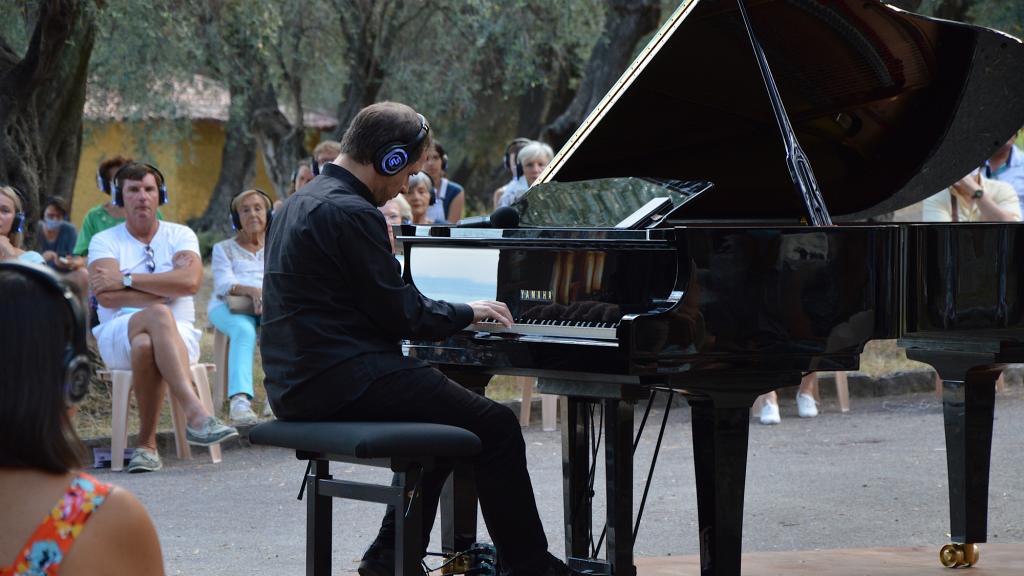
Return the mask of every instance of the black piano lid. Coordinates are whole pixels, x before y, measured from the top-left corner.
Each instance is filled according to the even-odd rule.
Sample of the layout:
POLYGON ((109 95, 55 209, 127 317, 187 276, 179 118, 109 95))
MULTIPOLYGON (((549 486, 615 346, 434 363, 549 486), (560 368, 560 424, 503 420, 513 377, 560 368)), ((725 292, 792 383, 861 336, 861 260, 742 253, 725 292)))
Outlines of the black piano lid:
MULTIPOLYGON (((838 220, 858 219, 892 211, 928 197, 973 170, 1024 123, 1024 46, 1018 39, 989 29, 910 14, 872 0, 750 0, 747 5, 798 138, 810 160, 830 213, 838 220)), ((565 182, 629 176, 712 181, 715 188, 690 199, 673 217, 700 220, 796 220, 804 211, 784 163, 784 148, 734 0, 691 0, 683 3, 552 161, 541 180, 565 182)))

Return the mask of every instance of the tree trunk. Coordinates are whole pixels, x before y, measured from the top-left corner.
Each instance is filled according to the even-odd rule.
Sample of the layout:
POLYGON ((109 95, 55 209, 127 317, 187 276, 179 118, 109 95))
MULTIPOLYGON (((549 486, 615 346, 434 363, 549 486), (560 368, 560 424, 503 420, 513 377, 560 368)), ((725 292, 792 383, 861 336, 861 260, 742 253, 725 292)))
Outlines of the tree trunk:
POLYGON ((245 95, 245 87, 231 86, 231 102, 228 121, 225 127, 225 139, 222 152, 220 173, 207 207, 202 216, 189 222, 190 226, 198 231, 210 231, 231 232, 230 209, 229 203, 232 197, 251 183, 255 173, 255 152, 256 140, 249 128, 255 99, 250 95, 245 95))
POLYGON ((969 21, 968 14, 973 5, 976 3, 975 0, 942 0, 935 8, 932 15, 939 18, 963 22, 969 21))
POLYGON ((584 74, 575 96, 565 111, 541 131, 541 139, 551 144, 556 150, 561 147, 597 104, 631 62, 637 42, 656 27, 660 19, 661 8, 659 0, 608 0, 603 34, 594 48, 584 70, 584 74))
POLYGON ((362 69, 353 70, 347 82, 345 91, 346 97, 340 101, 337 107, 337 116, 338 124, 333 136, 336 140, 340 141, 355 115, 363 108, 377 101, 384 78, 380 68, 375 65, 368 64, 362 69))
POLYGON ((344 90, 344 98, 339 101, 337 108, 338 125, 334 133, 334 138, 340 141, 354 116, 364 107, 377 101, 387 75, 387 70, 395 51, 396 42, 400 42, 406 31, 419 26, 432 6, 430 2, 420 2, 410 6, 403 0, 334 0, 339 19, 341 37, 345 39, 343 53, 347 61, 349 74, 344 90))
POLYGON ((35 27, 24 57, 19 58, 4 38, 0 38, 0 170, 0 181, 13 185, 26 195, 27 237, 31 247, 40 204, 46 196, 61 195, 70 201, 76 175, 82 139, 82 117, 88 68, 96 31, 96 6, 92 0, 49 0, 41 2, 35 27))
POLYGON ((264 164, 267 173, 274 184, 275 191, 266 191, 276 198, 283 199, 293 183, 293 174, 299 160, 307 154, 303 143, 305 130, 302 120, 302 109, 296 110, 297 124, 293 125, 281 111, 275 90, 268 84, 257 97, 258 103, 254 111, 251 124, 263 154, 264 164))

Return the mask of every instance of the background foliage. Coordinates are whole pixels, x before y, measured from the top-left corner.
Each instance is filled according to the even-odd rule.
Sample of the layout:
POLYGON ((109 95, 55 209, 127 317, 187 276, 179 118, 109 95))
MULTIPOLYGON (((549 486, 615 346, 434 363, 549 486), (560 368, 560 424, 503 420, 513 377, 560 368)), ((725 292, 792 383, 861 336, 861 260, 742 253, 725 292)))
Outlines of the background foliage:
MULTIPOLYGON (((9 0, 0 4, 0 54, 24 57, 41 14, 52 14, 87 5, 97 21, 94 46, 68 45, 67 50, 87 50, 89 91, 130 120, 176 117, 174 92, 197 75, 214 79, 230 89, 231 103, 220 178, 205 216, 192 224, 201 229, 216 228, 224 219, 224 197, 252 180, 256 149, 262 150, 268 173, 281 193, 286 187, 296 160, 309 153, 303 111, 322 111, 339 117, 338 137, 358 108, 383 98, 404 101, 426 114, 449 151, 451 176, 467 186, 471 211, 483 211, 492 190, 505 179, 500 163, 504 144, 514 136, 539 137, 564 112, 586 79, 588 61, 598 45, 629 56, 640 50, 655 28, 677 7, 673 0, 277 0, 259 3, 248 0, 9 0), (643 10, 647 20, 630 30, 615 29, 613 19, 643 10)), ((908 10, 995 27, 1019 36, 1024 32, 1024 2, 1009 0, 896 0, 892 3, 908 10)), ((139 135, 143 148, 191 138, 190 123, 183 119, 139 135)), ((39 195, 71 192, 42 177, 35 189, 39 195)), ((0 159, 0 177, 11 179, 10 172, 0 159)), ((38 170, 64 169, 40 161, 38 170)), ((605 78, 595 90, 606 91, 605 78)), ((81 117, 66 120, 81 125, 81 117)))

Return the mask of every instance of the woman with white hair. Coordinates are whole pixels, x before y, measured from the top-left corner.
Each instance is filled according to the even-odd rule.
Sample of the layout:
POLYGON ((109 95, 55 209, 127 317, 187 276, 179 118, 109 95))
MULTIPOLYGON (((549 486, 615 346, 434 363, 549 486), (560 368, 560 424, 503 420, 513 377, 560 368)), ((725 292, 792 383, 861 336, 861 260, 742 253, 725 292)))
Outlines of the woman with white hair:
POLYGON ((235 236, 214 245, 212 255, 212 268, 214 279, 214 291, 208 307, 208 318, 218 330, 230 338, 228 353, 228 395, 230 399, 229 419, 238 424, 250 424, 258 420, 250 405, 253 395, 253 362, 256 340, 256 327, 262 312, 262 284, 263 280, 265 235, 272 216, 272 199, 260 189, 249 189, 238 194, 231 200, 230 209, 233 226, 237 232, 235 236), (230 297, 242 297, 247 309, 232 308, 231 303, 238 300, 230 297))
MULTIPOLYGON (((522 173, 526 181, 526 188, 531 187, 553 158, 554 154, 553 149, 548 144, 538 141, 532 141, 517 152, 516 160, 517 165, 521 167, 522 173)), ((502 194, 498 202, 500 206, 508 206, 512 204, 525 193, 525 189, 515 191, 508 191, 502 194)))
POLYGON ((41 264, 46 263, 42 255, 34 251, 27 251, 22 248, 23 240, 23 232, 26 217, 24 213, 25 199, 19 191, 11 186, 0 186, 0 260, 12 260, 16 259, 20 261, 41 264))
POLYGON ((430 218, 428 214, 431 206, 431 200, 434 187, 432 179, 424 172, 418 172, 410 175, 407 186, 402 192, 411 209, 411 223, 417 225, 427 225, 445 223, 445 221, 436 221, 430 218))

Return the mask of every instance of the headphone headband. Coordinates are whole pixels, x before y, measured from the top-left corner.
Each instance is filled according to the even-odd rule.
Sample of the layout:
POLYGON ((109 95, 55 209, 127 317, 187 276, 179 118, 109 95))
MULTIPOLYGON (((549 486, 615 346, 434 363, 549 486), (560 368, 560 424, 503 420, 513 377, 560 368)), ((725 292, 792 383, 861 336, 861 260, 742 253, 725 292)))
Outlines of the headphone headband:
POLYGON ((269 228, 273 213, 273 200, 266 192, 259 188, 249 188, 238 193, 232 196, 229 203, 229 211, 233 230, 237 231, 242 229, 241 218, 235 207, 235 201, 240 197, 245 194, 254 192, 260 194, 266 202, 267 206, 267 210, 266 229, 270 229, 269 228))
POLYGON ((160 170, 152 164, 133 161, 125 164, 119 168, 113 177, 110 183, 112 197, 114 205, 124 207, 123 192, 120 183, 120 177, 123 171, 130 167, 139 166, 148 168, 158 181, 157 183, 159 192, 159 206, 168 203, 168 196, 166 183, 166 179, 160 170))
POLYGON ((429 133, 430 128, 429 124, 423 115, 417 113, 420 123, 419 130, 412 140, 405 142, 390 142, 381 146, 374 155, 374 169, 383 176, 393 176, 399 173, 415 160, 410 158, 410 153, 421 145, 429 133))
POLYGON ((64 390, 67 404, 72 405, 81 401, 87 395, 92 373, 92 366, 89 360, 86 339, 86 321, 84 312, 77 297, 67 284, 48 268, 38 265, 9 260, 0 262, 0 270, 14 271, 32 279, 46 289, 56 294, 67 307, 69 312, 71 336, 65 348, 63 359, 65 371, 64 390))
POLYGON ((513 173, 513 179, 517 179, 523 175, 523 170, 522 165, 518 158, 518 152, 517 154, 516 163, 513 165, 511 161, 512 148, 518 146, 521 148, 529 144, 533 140, 523 137, 515 138, 506 146, 503 157, 503 163, 506 169, 513 173))

